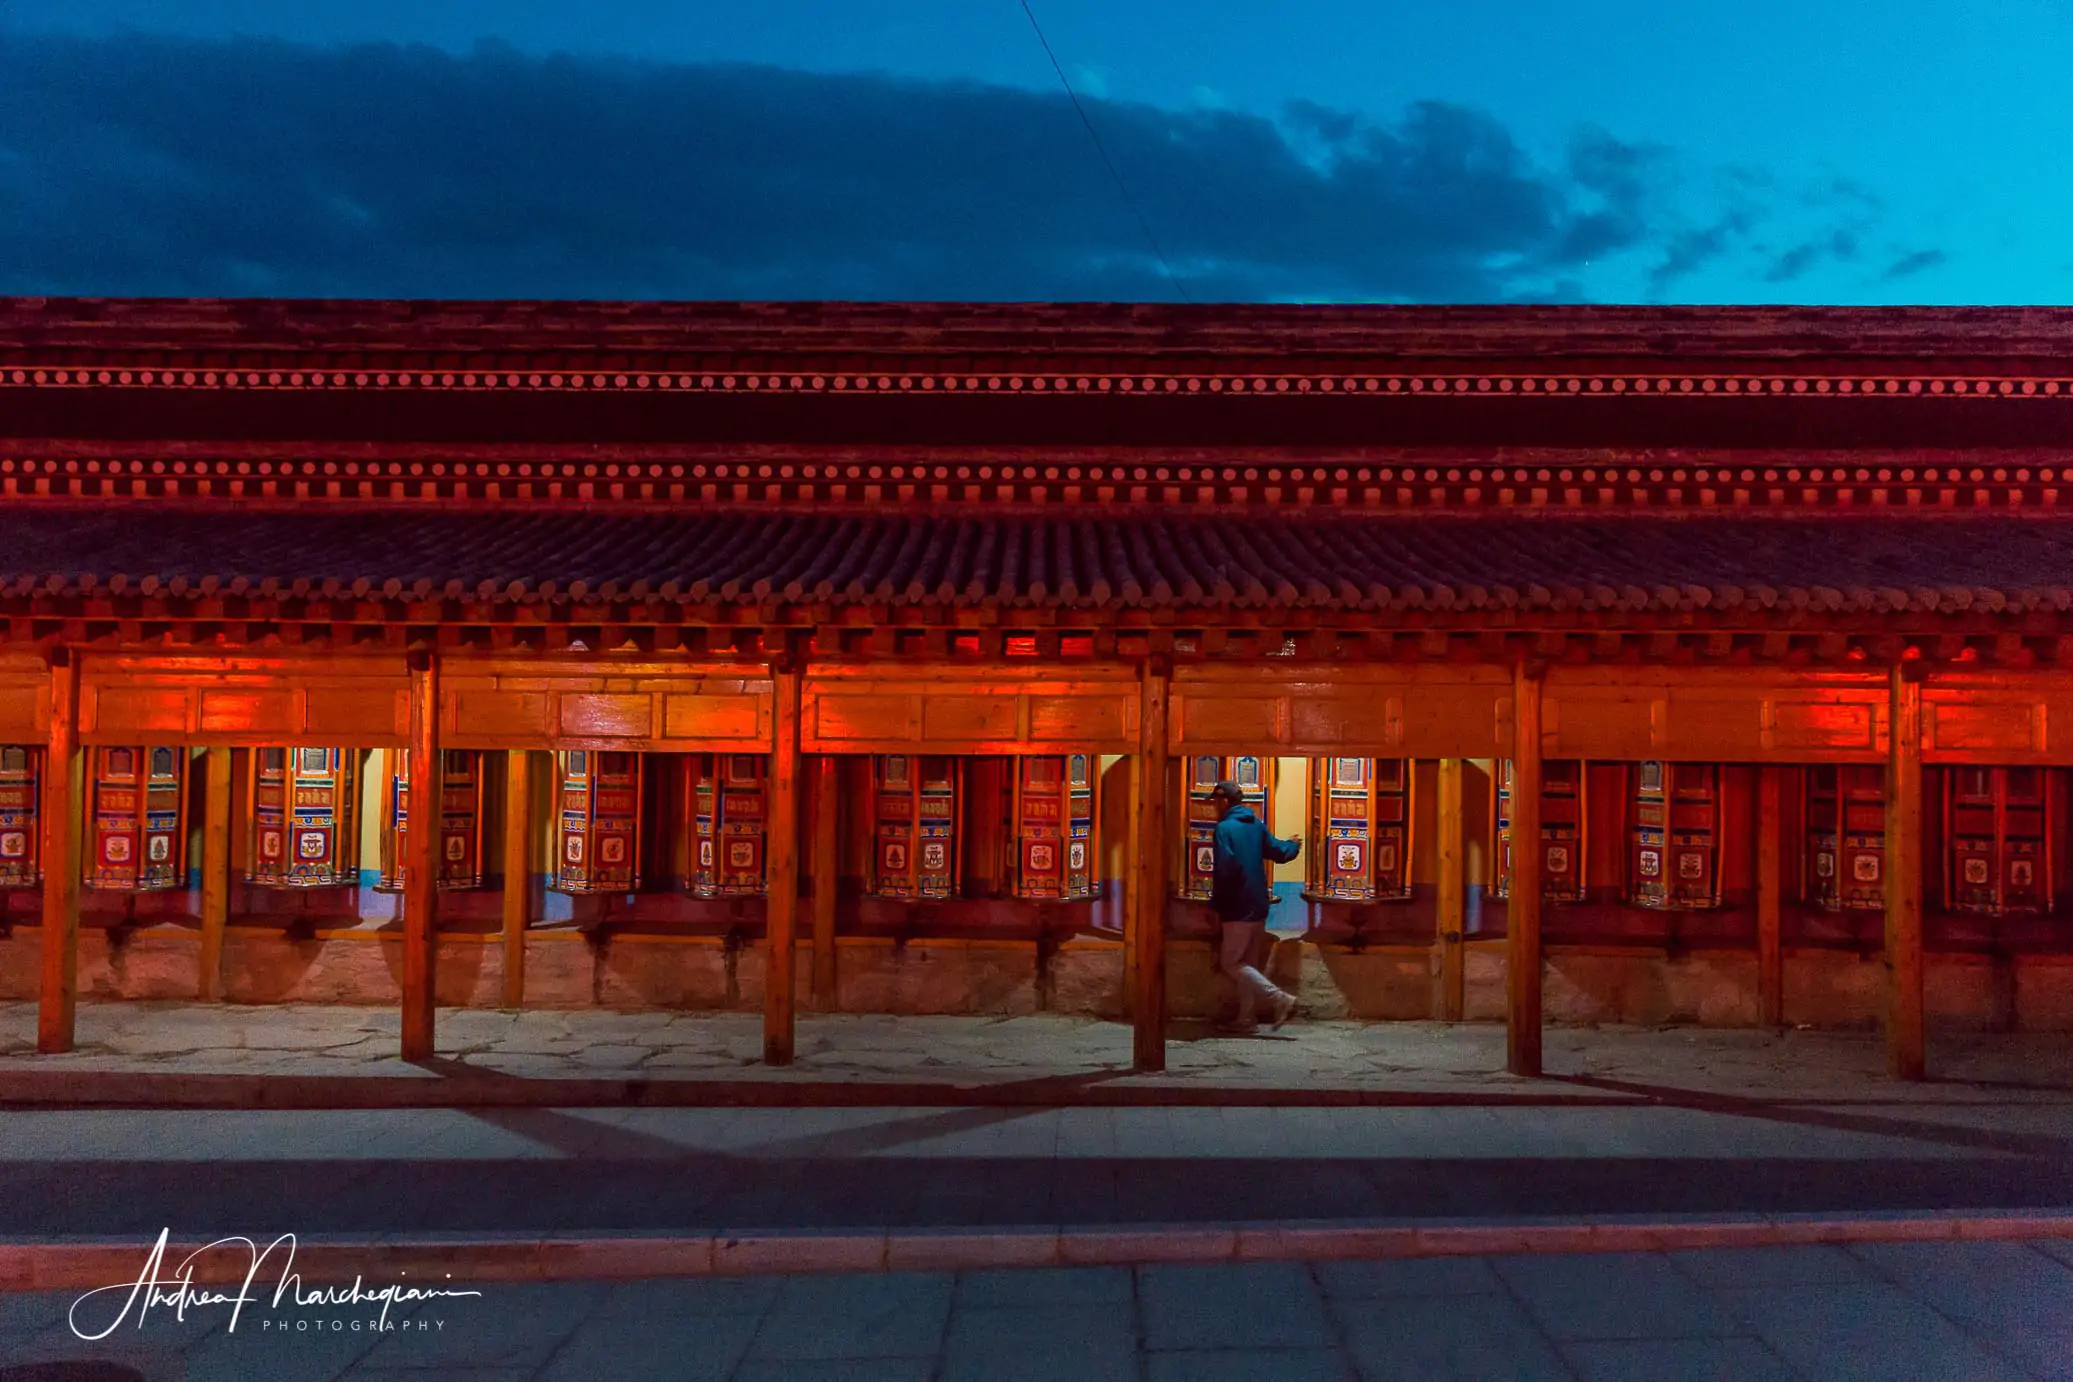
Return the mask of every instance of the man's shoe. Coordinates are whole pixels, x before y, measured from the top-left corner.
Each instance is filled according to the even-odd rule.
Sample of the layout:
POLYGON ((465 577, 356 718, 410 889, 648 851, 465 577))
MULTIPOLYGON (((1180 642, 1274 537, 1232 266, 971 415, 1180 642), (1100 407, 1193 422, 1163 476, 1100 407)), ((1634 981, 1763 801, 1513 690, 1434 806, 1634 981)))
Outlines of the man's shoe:
POLYGON ((1279 1029, 1295 1014, 1298 1004, 1295 995, 1283 993, 1275 1000, 1271 1021, 1272 1028, 1279 1029))

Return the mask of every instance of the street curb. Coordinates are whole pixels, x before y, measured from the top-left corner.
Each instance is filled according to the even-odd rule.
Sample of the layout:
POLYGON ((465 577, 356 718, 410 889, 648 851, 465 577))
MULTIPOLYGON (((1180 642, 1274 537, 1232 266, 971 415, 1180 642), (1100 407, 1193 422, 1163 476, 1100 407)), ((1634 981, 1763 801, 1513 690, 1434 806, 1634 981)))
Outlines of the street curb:
MULTIPOLYGON (((1774 1217, 1656 1221, 1636 1219, 1470 1223, 1151 1225, 650 1237, 578 1237, 534 1239, 302 1239, 293 1244, 293 1271, 306 1283, 530 1282, 817 1273, 1421 1258, 1493 1254, 1566 1254, 1887 1242, 1941 1242, 2073 1238, 2073 1213, 2008 1213, 1774 1217)), ((0 1291, 84 1289, 136 1281, 152 1245, 142 1240, 0 1244, 0 1291)), ((241 1243, 197 1257, 191 1280, 200 1286, 243 1281, 256 1249, 241 1243)), ((198 1243, 168 1244, 159 1280, 172 1284, 198 1243)), ((277 1251, 255 1279, 270 1292, 285 1264, 277 1251)))
POLYGON ((1121 1071, 990 1080, 855 1080, 813 1075, 727 1080, 687 1078, 534 1078, 478 1069, 405 1075, 250 1075, 49 1069, 0 1071, 0 1109, 327 1110, 640 1107, 789 1108, 952 1107, 1572 1107, 1641 1106, 1661 1101, 1648 1094, 1583 1089, 1558 1083, 1516 1091, 1247 1087, 1141 1077, 1121 1071))

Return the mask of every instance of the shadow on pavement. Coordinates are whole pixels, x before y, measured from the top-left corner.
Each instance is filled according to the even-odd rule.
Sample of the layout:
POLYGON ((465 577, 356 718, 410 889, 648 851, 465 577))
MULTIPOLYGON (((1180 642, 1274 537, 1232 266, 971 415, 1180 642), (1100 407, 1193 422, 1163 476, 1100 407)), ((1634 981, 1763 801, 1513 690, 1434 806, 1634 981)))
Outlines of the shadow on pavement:
MULTIPOLYGON (((1299 1154, 1202 1157, 883 1156, 848 1160, 763 1148, 737 1155, 683 1150, 662 1139, 561 1114, 529 1111, 499 1123, 565 1152, 555 1158, 441 1160, 15 1162, 0 1164, 0 1235, 26 1237, 229 1233, 625 1232, 1059 1224, 1077 1225, 1442 1217, 1475 1220, 1544 1216, 2037 1209, 2073 1206, 2073 1164, 2039 1156, 1930 1157, 1307 1157, 1299 1154)), ((942 1114, 874 1140, 883 1149, 942 1133, 942 1114)))

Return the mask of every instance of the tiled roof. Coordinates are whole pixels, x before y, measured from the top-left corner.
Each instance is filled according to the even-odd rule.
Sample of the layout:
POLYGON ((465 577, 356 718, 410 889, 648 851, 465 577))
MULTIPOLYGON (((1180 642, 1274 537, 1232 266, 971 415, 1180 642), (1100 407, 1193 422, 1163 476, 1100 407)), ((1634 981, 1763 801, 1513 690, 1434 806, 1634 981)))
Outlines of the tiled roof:
POLYGON ((2073 521, 2007 518, 1664 518, 1252 517, 1075 511, 1053 515, 715 513, 664 515, 398 510, 335 512, 86 509, 18 504, 0 513, 0 589, 8 595, 120 592, 407 595, 499 600, 662 599, 1094 607, 1405 609, 1825 610, 1847 612, 2073 609, 2073 521))
POLYGON ((391 350, 583 353, 642 351, 743 353, 858 352, 874 356, 946 353, 1412 357, 1427 358, 1617 357, 1630 359, 2017 358, 2073 356, 2073 309, 1957 307, 1447 306, 1072 303, 634 302, 0 298, 0 347, 124 351, 391 350))

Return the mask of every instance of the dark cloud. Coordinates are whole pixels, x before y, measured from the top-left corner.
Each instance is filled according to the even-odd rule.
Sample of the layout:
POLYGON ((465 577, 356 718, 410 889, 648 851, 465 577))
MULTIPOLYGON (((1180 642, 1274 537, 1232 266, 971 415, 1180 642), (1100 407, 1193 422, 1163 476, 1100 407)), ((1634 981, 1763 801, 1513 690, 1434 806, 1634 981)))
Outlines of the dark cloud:
POLYGON ((1799 243, 1776 257, 1764 274, 1764 282, 1783 283, 1793 281, 1824 260, 1847 261, 1856 258, 1859 248, 1858 239, 1854 231, 1838 230, 1827 236, 1799 243))
POLYGON ((1658 298, 1682 278, 1722 258, 1749 232, 1754 220, 1754 212, 1744 207, 1734 207, 1707 225, 1680 231, 1671 237, 1661 259, 1649 272, 1650 293, 1658 298))
POLYGON ((1890 282, 1901 280, 1948 263, 1949 255, 1942 250, 1928 249, 1906 254, 1889 265, 1880 276, 1881 281, 1890 282))
MULTIPOLYGON (((465 56, 385 45, 328 51, 262 41, 207 43, 134 36, 0 39, 0 292, 455 297, 1162 299, 1176 295, 1062 94, 738 66, 675 66, 606 59, 532 58, 492 44, 465 56)), ((1104 142, 1192 299, 1489 300, 1575 297, 1582 267, 1607 254, 1646 255, 1660 287, 1727 252, 1754 213, 1738 209, 1700 230, 1675 231, 1651 210, 1664 179, 1665 152, 1588 130, 1556 167, 1534 161, 1494 119, 1452 104, 1420 103, 1389 124, 1302 102, 1276 120, 1225 110, 1168 111, 1119 101, 1088 101, 1104 142)))
POLYGON ((1574 137, 1568 152, 1567 169, 1572 182, 1596 204, 1582 206, 1545 260, 1558 269, 1586 262, 1644 241, 1650 233, 1649 208, 1654 193, 1666 175, 1667 151, 1658 147, 1619 140, 1601 129, 1587 128, 1574 137))
POLYGON ((1834 202, 1851 202, 1868 211, 1875 212, 1883 211, 1886 205, 1883 199, 1860 183, 1846 178, 1834 177, 1810 200, 1834 202))

